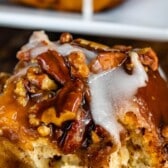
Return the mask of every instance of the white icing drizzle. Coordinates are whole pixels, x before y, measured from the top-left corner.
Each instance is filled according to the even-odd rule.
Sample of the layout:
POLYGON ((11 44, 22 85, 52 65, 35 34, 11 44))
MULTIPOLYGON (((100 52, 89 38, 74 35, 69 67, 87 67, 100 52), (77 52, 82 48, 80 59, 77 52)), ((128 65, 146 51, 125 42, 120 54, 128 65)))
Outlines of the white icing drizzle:
POLYGON ((89 59, 94 58, 96 56, 96 52, 91 51, 87 49, 83 48, 79 46, 75 46, 68 43, 62 44, 57 43, 59 42, 51 42, 48 38, 48 36, 43 32, 45 31, 41 31, 37 32, 34 32, 30 38, 28 43, 22 47, 21 51, 24 52, 29 51, 32 58, 33 58, 43 53, 49 51, 47 50, 52 50, 56 51, 62 55, 62 56, 66 56, 70 54, 71 52, 75 52, 80 51, 84 53, 88 58, 89 59))
POLYGON ((86 55, 88 59, 96 57, 96 52, 91 51, 84 48, 78 47, 80 46, 75 46, 68 43, 67 43, 60 45, 61 44, 56 44, 55 46, 55 50, 61 54, 61 55, 66 56, 73 52, 81 51, 82 52, 86 55))
POLYGON ((145 86, 147 81, 148 81, 148 77, 142 65, 139 60, 137 53, 133 52, 130 52, 129 56, 131 57, 131 60, 134 66, 133 73, 132 75, 127 74, 121 66, 106 72, 104 72, 100 74, 92 75, 89 79, 89 83, 91 94, 92 99, 91 100, 91 110, 93 118, 96 124, 100 125, 106 129, 115 139, 115 140, 119 142, 119 135, 121 128, 121 127, 117 120, 116 116, 117 114, 120 110, 120 105, 122 108, 122 101, 124 100, 127 102, 131 101, 131 99, 136 93, 138 89, 139 88, 145 86))
POLYGON ((38 42, 44 41, 49 43, 50 41, 48 37, 45 33, 44 31, 37 31, 33 32, 33 33, 30 38, 29 41, 29 43, 38 42))
POLYGON ((67 43, 64 44, 60 45, 61 44, 56 44, 55 47, 58 53, 59 52, 61 55, 66 56, 68 55, 72 52, 82 51, 78 49, 79 48, 74 47, 71 45, 67 43))
POLYGON ((34 58, 43 53, 47 52, 50 48, 49 46, 40 46, 36 47, 32 49, 31 48, 30 54, 31 52, 31 57, 34 58))

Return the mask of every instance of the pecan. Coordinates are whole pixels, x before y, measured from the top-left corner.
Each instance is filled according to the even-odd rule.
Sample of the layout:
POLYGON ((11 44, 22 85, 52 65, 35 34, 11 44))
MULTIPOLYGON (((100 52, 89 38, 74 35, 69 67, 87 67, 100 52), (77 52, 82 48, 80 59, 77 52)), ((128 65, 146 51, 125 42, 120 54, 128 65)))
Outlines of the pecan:
POLYGON ((153 71, 156 71, 158 68, 158 59, 156 54, 153 50, 152 48, 142 48, 144 49, 137 50, 138 55, 139 53, 140 61, 141 61, 143 65, 149 66, 153 71))
POLYGON ((76 113, 82 102, 84 86, 83 82, 79 80, 77 80, 73 82, 69 82, 58 92, 55 104, 56 110, 57 108, 57 113, 59 114, 65 111, 70 111, 76 113))
POLYGON ((72 153, 79 149, 81 146, 84 139, 85 129, 86 131, 86 126, 87 126, 89 122, 88 121, 88 116, 87 112, 86 112, 82 109, 78 109, 76 120, 73 122, 70 128, 67 133, 65 138, 63 144, 60 145, 62 145, 62 149, 64 153, 72 153))
POLYGON ((105 51, 110 49, 111 48, 107 46, 102 44, 87 40, 83 39, 75 39, 73 42, 78 45, 80 46, 88 49, 101 51, 105 51))
POLYGON ((45 110, 54 105, 56 101, 56 97, 54 95, 53 97, 47 96, 46 100, 44 97, 43 99, 43 94, 39 94, 41 95, 39 97, 37 94, 37 98, 35 94, 35 98, 33 97, 35 100, 34 100, 36 103, 30 107, 28 113, 32 114, 36 114, 40 113, 40 114, 45 110))
POLYGON ((62 33, 60 37, 60 43, 62 44, 66 43, 70 43, 73 39, 72 35, 69 33, 62 33))
POLYGON ((55 51, 50 51, 50 50, 38 56, 37 59, 42 69, 45 71, 54 78, 54 79, 62 84, 63 84, 69 80, 70 80, 70 77, 68 69, 62 56, 61 56, 55 51))
POLYGON ((90 62, 90 71, 94 73, 98 73, 103 71, 111 69, 120 65, 126 57, 126 54, 118 52, 103 52, 105 53, 100 53, 97 57, 90 62))
POLYGON ((82 54, 84 53, 79 51, 77 52, 72 52, 68 57, 69 62, 71 66, 71 74, 76 77, 83 78, 85 78, 89 76, 89 69, 86 63, 86 59, 84 54, 82 54))

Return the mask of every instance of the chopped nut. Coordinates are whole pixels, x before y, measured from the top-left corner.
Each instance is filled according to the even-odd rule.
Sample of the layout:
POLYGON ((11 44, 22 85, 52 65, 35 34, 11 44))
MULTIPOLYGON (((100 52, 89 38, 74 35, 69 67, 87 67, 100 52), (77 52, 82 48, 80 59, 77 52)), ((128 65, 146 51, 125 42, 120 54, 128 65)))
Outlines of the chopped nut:
POLYGON ((111 69, 115 67, 119 66, 126 57, 126 55, 122 53, 116 52, 107 52, 103 53, 100 53, 96 58, 91 61, 90 65, 90 69, 93 73, 97 73, 107 70, 111 69))
POLYGON ((44 137, 45 136, 51 135, 50 134, 51 131, 50 128, 44 125, 41 126, 40 125, 37 129, 38 133, 42 136, 44 137))
POLYGON ((127 111, 124 117, 124 124, 130 127, 131 129, 136 127, 137 126, 138 126, 137 116, 134 114, 134 112, 129 111, 128 113, 127 111))
POLYGON ((37 116, 34 114, 29 114, 29 116, 27 117, 31 118, 35 118, 37 116))
POLYGON ((161 132, 163 137, 166 138, 168 138, 168 126, 164 126, 166 127, 163 127, 161 132))
POLYGON ((126 64, 126 69, 130 71, 132 71, 134 67, 134 64, 133 63, 130 63, 126 64))
POLYGON ((60 42, 61 44, 66 43, 68 43, 72 41, 73 39, 72 35, 69 33, 62 33, 60 37, 60 42))
POLYGON ((32 84, 43 90, 56 90, 57 86, 55 82, 53 81, 55 80, 50 79, 47 74, 43 74, 39 73, 39 68, 38 68, 32 67, 34 68, 29 68, 27 72, 27 78, 31 84, 32 84))
POLYGON ((137 50, 138 55, 139 53, 140 59, 142 63, 143 64, 148 66, 154 71, 158 69, 158 59, 156 53, 150 48, 142 48, 144 49, 137 50))
POLYGON ((91 134, 91 138, 92 136, 93 143, 97 143, 100 142, 100 138, 99 137, 96 133, 97 132, 92 131, 91 134))
POLYGON ((19 79, 16 84, 16 88, 15 88, 14 92, 17 96, 17 98, 16 98, 19 104, 23 105, 21 106, 26 106, 28 101, 28 98, 26 89, 24 84, 24 80, 23 79, 19 79))
POLYGON ((36 115, 30 114, 29 117, 29 123, 33 126, 39 126, 40 125, 40 121, 37 117, 36 119, 36 115))
POLYGON ((70 111, 66 111, 66 110, 60 114, 61 115, 57 117, 56 115, 56 111, 54 107, 52 107, 48 109, 43 112, 41 119, 41 121, 45 123, 46 124, 52 123, 56 125, 57 126, 61 126, 63 122, 71 120, 74 120, 76 116, 76 114, 75 113, 70 111))
POLYGON ((148 72, 149 70, 149 69, 146 65, 144 68, 145 72, 148 72))
POLYGON ((31 114, 32 113, 37 113, 39 110, 39 105, 38 107, 39 103, 36 104, 30 107, 29 111, 27 112, 31 114))
POLYGON ((57 87, 56 83, 52 80, 46 75, 43 75, 43 79, 41 85, 41 89, 44 90, 56 90, 57 88, 57 87))
POLYGON ((89 76, 89 69, 86 63, 86 59, 84 54, 81 52, 74 52, 72 53, 68 56, 68 59, 71 66, 71 74, 76 77, 78 77, 85 78, 89 76))
POLYGON ((41 70, 40 67, 36 66, 32 67, 29 67, 27 71, 28 75, 29 74, 31 80, 33 78, 35 74, 38 75, 36 74, 41 74, 41 70), (32 78, 31 76, 32 74, 32 78))
POLYGON ((27 105, 28 99, 29 98, 23 97, 18 97, 17 100, 20 105, 25 106, 27 105))
POLYGON ((105 51, 106 50, 110 49, 108 46, 104 45, 102 45, 102 44, 87 40, 83 39, 77 39, 75 40, 74 41, 74 42, 83 47, 92 49, 97 50, 105 51))
POLYGON ((23 79, 22 79, 18 80, 18 82, 16 83, 16 87, 14 93, 15 91, 15 95, 16 94, 19 96, 25 97, 26 95, 26 90, 24 84, 23 79))
POLYGON ((56 97, 52 96, 50 98, 48 94, 48 96, 45 96, 45 94, 40 95, 42 96, 38 96, 34 99, 38 100, 35 102, 37 103, 33 105, 29 108, 28 113, 31 114, 36 114, 40 113, 41 115, 41 112, 50 107, 54 105, 55 105, 56 97))

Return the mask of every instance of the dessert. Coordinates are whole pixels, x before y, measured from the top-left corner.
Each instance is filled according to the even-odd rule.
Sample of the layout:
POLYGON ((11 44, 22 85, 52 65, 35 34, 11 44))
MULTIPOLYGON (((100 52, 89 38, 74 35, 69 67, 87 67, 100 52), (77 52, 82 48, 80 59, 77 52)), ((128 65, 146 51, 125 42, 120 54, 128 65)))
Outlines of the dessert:
POLYGON ((1 83, 0 108, 0 167, 26 167, 37 168, 68 167, 113 168, 127 167, 130 168, 138 167, 147 168, 166 168, 168 164, 168 91, 167 80, 158 64, 158 59, 155 52, 151 48, 135 49, 129 46, 118 45, 111 47, 82 39, 73 39, 72 35, 68 33, 63 33, 57 42, 51 42, 45 33, 41 32, 34 32, 27 44, 23 46, 17 54, 19 61, 11 75, 4 73, 0 75, 1 83))
MULTIPOLYGON (((35 7, 40 8, 46 8, 60 10, 67 11, 71 11, 80 12, 82 9, 82 0, 70 0, 72 1, 66 0, 47 0, 43 1, 35 0, 12 0, 15 2, 19 2, 19 3, 35 7)), ((93 0, 93 7, 95 12, 102 11, 100 10, 108 9, 112 7, 114 7, 121 3, 124 0, 93 0)))

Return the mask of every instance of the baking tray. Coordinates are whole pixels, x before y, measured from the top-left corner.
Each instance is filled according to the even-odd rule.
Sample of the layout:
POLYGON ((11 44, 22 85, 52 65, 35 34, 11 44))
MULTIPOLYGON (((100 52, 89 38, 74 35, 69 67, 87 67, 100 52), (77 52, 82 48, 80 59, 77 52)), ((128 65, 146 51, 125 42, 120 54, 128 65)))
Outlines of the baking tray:
MULTIPOLYGON (((143 39, 163 41, 168 41, 168 9, 168 0, 127 0, 121 5, 113 9, 106 11, 94 14, 91 11, 88 5, 85 5, 82 14, 76 13, 60 12, 56 11, 36 9, 20 6, 15 5, 10 3, 9 1, 1 0, 0 3, 0 26, 14 27, 18 28, 35 29, 42 29, 44 30, 61 32, 66 31, 77 33, 95 35, 99 35, 113 37, 119 37, 126 38, 143 39)), ((91 0, 86 0, 84 1, 90 3, 91 0)))

